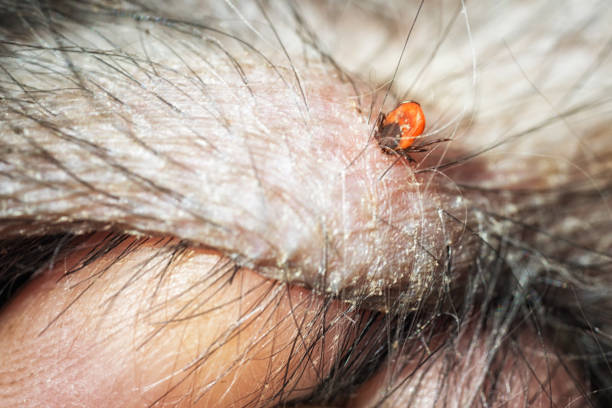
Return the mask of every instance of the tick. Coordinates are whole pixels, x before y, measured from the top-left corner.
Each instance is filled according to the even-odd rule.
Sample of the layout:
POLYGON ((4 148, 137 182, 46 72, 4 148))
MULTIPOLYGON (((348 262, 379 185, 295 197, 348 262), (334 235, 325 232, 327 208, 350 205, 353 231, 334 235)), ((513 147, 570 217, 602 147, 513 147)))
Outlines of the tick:
POLYGON ((410 149, 419 135, 423 133, 426 123, 425 116, 419 103, 412 101, 407 101, 401 103, 393 110, 386 115, 381 113, 379 117, 375 137, 385 153, 398 152, 419 151, 421 149, 410 149))

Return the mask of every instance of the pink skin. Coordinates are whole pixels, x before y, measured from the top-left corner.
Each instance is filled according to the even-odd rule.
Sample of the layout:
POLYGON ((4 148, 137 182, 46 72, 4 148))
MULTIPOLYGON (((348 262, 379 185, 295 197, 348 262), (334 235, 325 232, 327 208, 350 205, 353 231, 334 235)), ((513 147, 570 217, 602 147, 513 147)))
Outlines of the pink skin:
MULTIPOLYGON (((309 343, 308 336, 292 350, 296 336, 308 333, 309 324, 317 320, 322 299, 308 291, 267 280, 248 270, 239 270, 229 284, 230 274, 212 274, 224 260, 212 251, 191 250, 163 281, 159 279, 165 264, 151 261, 153 255, 164 247, 146 242, 119 263, 114 262, 116 254, 134 241, 130 239, 110 254, 75 274, 63 278, 65 268, 75 262, 100 239, 99 235, 81 245, 82 250, 61 259, 55 268, 28 285, 3 313, 0 322, 0 348, 3 364, 0 379, 4 392, 0 402, 2 406, 117 406, 131 407, 162 406, 232 407, 249 401, 263 407, 276 400, 273 395, 281 386, 288 358, 304 355, 302 347, 309 343), (126 286, 135 271, 142 272, 140 278, 126 286), (104 274, 92 281, 89 277, 103 270, 104 274), (142 295, 156 291, 156 296, 142 295), (206 282, 218 278, 218 283, 206 282)), ((387 402, 395 407, 415 400, 427 406, 437 394, 440 374, 452 367, 453 377, 447 379, 456 394, 445 394, 456 407, 465 406, 481 382, 480 369, 486 364, 487 348, 473 342, 473 338, 486 338, 485 333, 467 331, 461 350, 448 350, 462 368, 456 369, 442 352, 414 373, 416 362, 404 361, 398 355, 390 359, 391 364, 361 387, 347 407, 369 407, 393 386, 405 391, 393 393, 387 402), (407 363, 401 374, 396 368, 407 363)), ((533 400, 543 407, 550 403, 548 386, 559 403, 580 400, 580 392, 552 352, 537 346, 539 341, 535 333, 525 333, 516 347, 527 346, 523 355, 530 365, 521 360, 506 369, 500 369, 506 392, 499 397, 522 406, 526 380, 533 400), (527 375, 534 366, 539 380, 527 375)), ((291 368, 303 373, 285 398, 298 398, 308 391, 329 368, 338 351, 331 341, 327 348, 311 354, 320 357, 291 368)), ((349 336, 356 314, 350 306, 335 302, 328 310, 326 320, 332 329, 327 335, 328 339, 349 336)), ((434 338, 428 347, 435 348, 442 339, 434 338)))
MULTIPOLYGON (((497 389, 502 389, 494 402, 495 406, 501 406, 509 408, 522 408, 529 401, 528 406, 535 408, 551 407, 551 397, 559 407, 582 406, 586 404, 581 392, 581 385, 576 383, 567 369, 568 363, 574 371, 576 368, 566 361, 561 361, 555 351, 540 344, 536 333, 527 331, 508 348, 515 351, 520 349, 523 353, 520 357, 508 359, 501 363, 493 362, 490 370, 482 370, 488 365, 486 337, 489 333, 476 332, 473 327, 468 327, 460 336, 457 349, 447 348, 441 351, 433 358, 427 361, 418 363, 417 359, 411 361, 396 355, 389 359, 390 364, 382 368, 377 375, 364 384, 347 405, 356 408, 371 407, 383 399, 388 407, 415 406, 458 408, 469 406, 478 406, 478 389, 493 389, 493 381, 497 389), (388 395, 390 389, 397 389, 395 393, 388 395), (447 382, 441 384, 441 377, 447 382), (445 390, 440 394, 440 388, 445 390), (483 376, 486 371, 489 375, 483 376)), ((438 342, 434 340, 429 346, 435 346, 438 342)))
MULTIPOLYGON (((180 406, 233 406, 252 399, 265 405, 276 399, 271 395, 281 387, 286 362, 291 354, 303 354, 299 346, 292 350, 294 338, 318 317, 314 314, 321 307, 321 300, 307 291, 266 280, 248 270, 240 270, 229 284, 230 274, 217 274, 218 282, 212 284, 201 278, 218 267, 219 257, 215 252, 194 250, 162 281, 156 280, 166 265, 151 261, 151 256, 163 248, 148 242, 93 281, 87 277, 97 272, 134 240, 127 241, 106 257, 73 275, 62 277, 65 267, 75 262, 99 240, 98 236, 82 244, 83 249, 68 256, 55 268, 28 285, 3 313, 0 326, 0 347, 3 364, 0 380, 4 390, 0 406, 107 406, 111 400, 115 406, 136 407, 148 406, 163 396, 162 404, 171 403, 180 406), (143 271, 142 278, 129 285, 130 272, 143 271), (234 325, 239 319, 243 319, 239 330, 234 325), (142 296, 155 290, 157 296, 142 296), (60 314, 60 319, 50 324, 60 314)), ((304 372, 295 385, 304 390, 310 389, 317 382, 317 376, 327 371, 336 351, 331 347, 322 351, 321 359, 302 364, 304 372)), ((347 308, 339 304, 330 307, 327 324, 334 322, 330 336, 343 335, 352 319, 341 312, 347 308)), ((302 396, 307 391, 296 390, 285 397, 294 398, 302 396)))

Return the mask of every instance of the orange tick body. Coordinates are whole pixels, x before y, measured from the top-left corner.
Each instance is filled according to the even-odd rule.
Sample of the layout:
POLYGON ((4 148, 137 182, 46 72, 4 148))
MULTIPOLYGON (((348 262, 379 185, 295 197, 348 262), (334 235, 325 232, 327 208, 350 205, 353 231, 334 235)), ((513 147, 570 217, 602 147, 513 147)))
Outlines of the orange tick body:
POLYGON ((379 121, 376 137, 383 150, 391 150, 395 151, 408 149, 415 141, 417 137, 423 133, 425 126, 425 117, 423 112, 419 103, 412 101, 402 102, 401 104, 387 115, 381 114, 379 121))

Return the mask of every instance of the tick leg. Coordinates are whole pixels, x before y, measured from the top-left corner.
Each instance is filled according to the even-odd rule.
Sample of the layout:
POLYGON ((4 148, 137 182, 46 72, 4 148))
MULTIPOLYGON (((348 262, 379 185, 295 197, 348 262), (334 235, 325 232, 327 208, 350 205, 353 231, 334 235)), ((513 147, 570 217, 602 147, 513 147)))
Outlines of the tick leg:
POLYGON ((385 114, 381 112, 380 112, 376 120, 374 128, 374 137, 376 141, 380 144, 380 141, 382 137, 381 133, 382 125, 383 122, 385 118, 385 114))
MULTIPOLYGON (((424 147, 439 143, 444 142, 452 140, 447 138, 443 138, 441 139, 437 139, 421 144, 414 146, 414 149, 420 149, 424 147)), ((418 150, 421 151, 427 151, 425 150, 418 150)))
POLYGON ((389 147, 388 147, 381 145, 380 146, 380 147, 383 152, 384 153, 388 155, 397 155, 398 153, 397 151, 389 147))
POLYGON ((410 163, 416 163, 416 160, 414 159, 409 155, 407 151, 403 150, 398 153, 410 163))

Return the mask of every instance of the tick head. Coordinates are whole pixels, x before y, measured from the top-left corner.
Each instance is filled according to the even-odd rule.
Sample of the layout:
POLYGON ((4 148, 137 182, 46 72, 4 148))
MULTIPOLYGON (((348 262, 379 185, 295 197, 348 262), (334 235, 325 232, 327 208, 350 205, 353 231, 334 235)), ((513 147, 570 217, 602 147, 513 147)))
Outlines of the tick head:
POLYGON ((401 135, 401 127, 395 122, 383 125, 384 117, 382 122, 381 121, 375 133, 375 137, 381 148, 385 153, 391 153, 391 151, 395 151, 398 147, 401 135))

